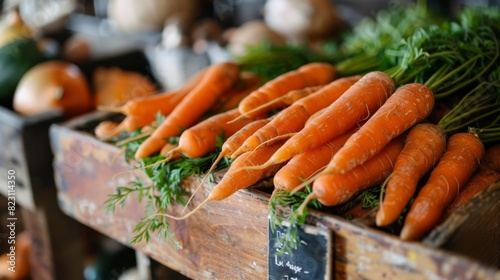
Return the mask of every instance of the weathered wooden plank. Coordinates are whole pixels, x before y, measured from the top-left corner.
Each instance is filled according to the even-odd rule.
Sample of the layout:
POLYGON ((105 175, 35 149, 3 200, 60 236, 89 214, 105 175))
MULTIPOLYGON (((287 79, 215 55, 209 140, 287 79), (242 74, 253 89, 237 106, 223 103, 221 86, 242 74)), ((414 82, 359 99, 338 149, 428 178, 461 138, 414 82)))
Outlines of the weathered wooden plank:
MULTIPOLYGON (((150 256, 167 266, 195 279, 215 278, 220 279, 263 279, 267 274, 267 199, 255 190, 244 190, 224 201, 211 203, 202 208, 197 214, 186 220, 171 222, 171 230, 176 234, 176 238, 183 246, 183 250, 177 250, 154 237, 149 243, 140 243, 132 247, 150 256)), ((145 215, 144 204, 139 204, 137 200, 132 198, 123 209, 118 209, 112 214, 106 212, 104 202, 109 194, 114 193, 116 187, 134 179, 138 172, 123 175, 114 180, 113 175, 129 169, 128 165, 120 159, 115 159, 119 149, 94 139, 83 133, 78 133, 59 126, 53 126, 51 134, 55 156, 55 171, 58 188, 60 205, 64 212, 79 221, 129 246, 134 233, 133 228, 145 215)), ((209 186, 205 185, 204 189, 193 201, 193 205, 197 205, 209 191, 209 186)), ((174 214, 182 210, 180 205, 171 209, 174 214)), ((196 184, 193 180, 192 185, 196 184)))
MULTIPOLYGON (((48 133, 49 126, 55 122, 64 120, 59 112, 54 112, 27 117, 20 116, 7 108, 0 107, 0 145, 2 148, 0 155, 0 174, 7 174, 8 170, 14 170, 16 174, 16 201, 24 207, 35 211, 36 206, 39 202, 34 194, 37 189, 54 186, 51 164, 52 160, 52 154, 50 149, 48 133)), ((0 183, 6 185, 6 176, 0 176, 0 183)), ((6 188, 0 188, 0 194, 7 195, 6 188)))

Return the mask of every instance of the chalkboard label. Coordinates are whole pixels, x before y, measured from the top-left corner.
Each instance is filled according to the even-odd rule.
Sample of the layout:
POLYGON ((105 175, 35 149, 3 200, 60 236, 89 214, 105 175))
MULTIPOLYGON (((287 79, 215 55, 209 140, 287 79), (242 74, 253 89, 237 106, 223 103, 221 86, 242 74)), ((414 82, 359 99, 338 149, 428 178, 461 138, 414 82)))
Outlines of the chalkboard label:
POLYGON ((313 226, 305 225, 298 230, 298 235, 301 244, 295 248, 292 254, 286 254, 277 255, 280 246, 277 240, 279 236, 283 234, 286 228, 277 228, 273 233, 270 226, 269 228, 268 264, 269 268, 269 272, 268 279, 275 280, 331 279, 332 236, 331 231, 313 226))

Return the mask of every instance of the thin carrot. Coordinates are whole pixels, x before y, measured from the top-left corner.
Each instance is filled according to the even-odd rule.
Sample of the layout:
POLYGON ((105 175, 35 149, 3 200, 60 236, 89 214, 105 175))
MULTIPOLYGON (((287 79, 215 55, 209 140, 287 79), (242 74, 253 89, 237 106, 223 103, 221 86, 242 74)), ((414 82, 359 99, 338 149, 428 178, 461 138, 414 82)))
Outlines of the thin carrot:
POLYGON ((249 187, 262 180, 272 176, 281 168, 283 164, 279 164, 258 170, 245 170, 245 167, 261 163, 267 160, 283 143, 276 143, 270 146, 265 146, 254 151, 245 153, 233 161, 231 165, 220 181, 214 186, 207 198, 190 212, 182 217, 173 217, 169 215, 164 215, 177 220, 188 218, 208 202, 222 200, 230 196, 239 190, 249 187))
POLYGON ((447 207, 443 216, 442 220, 445 220, 458 209, 463 205, 469 201, 480 193, 488 187, 499 180, 500 180, 500 174, 494 170, 485 169, 481 169, 476 172, 465 186, 461 188, 459 193, 455 200, 447 207))
POLYGON ((211 152, 215 151, 217 146, 217 137, 222 137, 223 141, 232 135, 254 120, 246 118, 244 118, 236 122, 227 123, 228 121, 240 116, 239 110, 235 108, 226 112, 220 113, 208 118, 185 130, 181 134, 178 142, 178 146, 169 152, 166 160, 170 157, 174 157, 178 155, 182 155, 191 158, 201 157, 206 155, 211 152))
POLYGON ((433 108, 434 104, 434 95, 432 91, 424 85, 419 83, 410 83, 399 87, 373 115, 346 143, 333 158, 330 164, 334 173, 344 173, 367 160, 382 149, 389 141, 398 136, 414 125, 427 117, 433 108))
POLYGON ((334 206, 339 205, 348 201, 361 191, 381 183, 387 178, 392 171, 394 162, 403 148, 403 142, 401 136, 394 139, 388 144, 377 154, 369 160, 362 164, 343 174, 327 174, 321 175, 314 180, 312 187, 312 191, 305 199, 301 206, 297 211, 301 213, 306 205, 312 200, 317 199, 323 206, 334 206))
POLYGON ((125 115, 144 116, 153 116, 159 113, 167 115, 181 102, 183 98, 201 82, 205 75, 208 69, 204 69, 196 74, 192 77, 178 89, 143 97, 133 99, 118 107, 110 107, 102 106, 98 108, 100 110, 121 113, 125 115))
MULTIPOLYGON (((320 84, 319 86, 315 86, 307 87, 290 91, 284 95, 276 98, 255 108, 250 111, 245 114, 250 115, 257 112, 269 112, 275 109, 284 108, 291 105, 295 102, 314 93, 325 86, 320 84)), ((244 114, 240 118, 245 116, 244 114)))
POLYGON ((119 135, 119 133, 116 128, 120 125, 118 124, 120 123, 112 121, 107 120, 100 122, 94 129, 94 134, 96 138, 102 140, 106 140, 110 139, 119 135))
POLYGON ((417 195, 405 219, 404 225, 400 234, 400 238, 404 240, 416 240, 420 238, 432 229, 438 223, 446 208, 457 196, 461 187, 465 185, 479 165, 479 163, 484 154, 484 146, 480 139, 475 135, 471 133, 458 133, 453 135, 449 138, 446 150, 436 166, 432 171, 428 180, 417 195))
POLYGON ((335 154, 355 131, 356 130, 352 130, 314 149, 309 150, 294 157, 283 166, 275 175, 273 179, 274 188, 274 192, 279 191, 285 191, 290 192, 299 185, 306 179, 322 170, 331 160, 335 154))
POLYGON ((143 158, 151 155, 160 150, 166 142, 167 138, 178 135, 184 129, 193 125, 216 101, 221 94, 233 86, 239 75, 239 67, 233 63, 226 62, 215 64, 210 66, 200 82, 175 108, 165 119, 153 133, 153 134, 144 141, 139 147, 135 154, 135 158, 143 158))
POLYGON ((290 159, 294 156, 310 149, 317 147, 326 142, 345 133, 354 127, 359 122, 367 118, 380 107, 395 90, 394 82, 386 73, 375 71, 366 74, 335 101, 326 108, 323 113, 313 120, 285 143, 262 167, 286 161, 290 159))
POLYGON ((396 160, 393 171, 382 187, 385 191, 385 195, 384 199, 381 203, 376 217, 376 222, 377 226, 386 226, 396 221, 410 201, 416 191, 419 181, 438 161, 444 152, 446 147, 446 136, 444 130, 436 125, 429 123, 421 123, 413 127, 407 135, 404 148, 396 160))
POLYGON ((354 84, 360 79, 359 75, 335 80, 312 94, 297 101, 290 106, 277 113, 273 120, 268 124, 257 131, 245 141, 235 154, 240 154, 254 149, 263 143, 269 140, 280 136, 286 134, 298 132, 302 129, 309 118, 315 113, 322 109, 327 107, 341 96, 354 84))
POLYGON ((254 109, 266 103, 287 93, 292 90, 313 86, 326 84, 335 79, 337 75, 336 68, 330 64, 324 63, 309 63, 297 69, 281 75, 265 84, 257 90, 253 92, 247 97, 243 99, 239 105, 239 109, 242 115, 249 117, 262 114, 261 110, 254 111, 254 109), (252 110, 252 114, 248 113, 252 110))
POLYGON ((132 132, 140 128, 143 128, 155 121, 155 117, 151 115, 152 116, 141 116, 127 115, 123 120, 118 123, 114 122, 106 121, 101 122, 95 129, 95 134, 98 139, 104 140, 108 140, 115 137, 119 136, 121 132, 132 132))
POLYGON ((255 74, 247 72, 240 73, 239 81, 229 90, 220 96, 216 102, 210 110, 216 113, 220 112, 224 112, 232 109, 237 108, 242 99, 249 95, 252 92, 256 90, 261 86, 263 82, 263 78, 255 74))
POLYGON ((500 143, 499 143, 492 146, 491 146, 486 150, 485 155, 481 161, 480 166, 484 169, 489 169, 494 170, 500 173, 500 143))

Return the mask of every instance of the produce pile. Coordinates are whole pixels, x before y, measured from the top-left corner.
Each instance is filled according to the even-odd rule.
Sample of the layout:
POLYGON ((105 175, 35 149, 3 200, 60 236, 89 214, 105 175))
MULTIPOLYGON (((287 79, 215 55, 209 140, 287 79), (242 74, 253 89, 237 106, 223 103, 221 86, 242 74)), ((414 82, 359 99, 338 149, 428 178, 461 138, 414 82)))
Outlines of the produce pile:
POLYGON ((176 90, 132 100, 111 110, 124 114, 125 118, 119 123, 103 122, 96 129, 96 135, 123 148, 126 159, 134 170, 141 170, 149 177, 149 183, 139 179, 128 186, 121 186, 105 203, 112 212, 119 205, 123 206, 131 194, 147 202, 144 219, 137 225, 132 243, 150 240, 152 232, 181 248, 169 226, 169 219, 187 219, 206 203, 222 200, 265 179, 272 180, 274 187, 269 206, 272 229, 288 221, 287 234, 283 235, 283 251, 292 248, 297 242, 296 229, 304 223, 308 208, 316 208, 348 218, 356 217, 361 210, 371 209, 376 211, 375 225, 382 230, 390 231, 404 240, 420 240, 461 205, 500 179, 499 159, 500 143, 500 75, 499 60, 500 10, 495 8, 469 8, 461 12, 455 20, 433 15, 423 4, 396 8, 382 12, 372 19, 366 19, 337 41, 326 43, 317 51, 298 46, 261 45, 231 62, 212 64, 176 90), (180 182, 189 175, 202 176, 200 187, 215 171, 227 169, 205 200, 182 217, 170 215, 167 208, 174 203, 189 204, 189 195, 180 182))

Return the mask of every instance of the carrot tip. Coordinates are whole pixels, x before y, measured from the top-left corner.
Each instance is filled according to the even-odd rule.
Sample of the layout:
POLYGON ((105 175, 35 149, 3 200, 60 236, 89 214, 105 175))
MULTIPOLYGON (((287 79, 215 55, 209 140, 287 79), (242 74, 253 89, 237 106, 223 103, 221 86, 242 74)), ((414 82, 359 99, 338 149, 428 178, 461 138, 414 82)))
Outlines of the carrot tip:
POLYGON ((412 241, 417 239, 417 236, 415 231, 412 226, 406 225, 402 228, 402 229, 400 233, 400 238, 405 241, 412 241))

